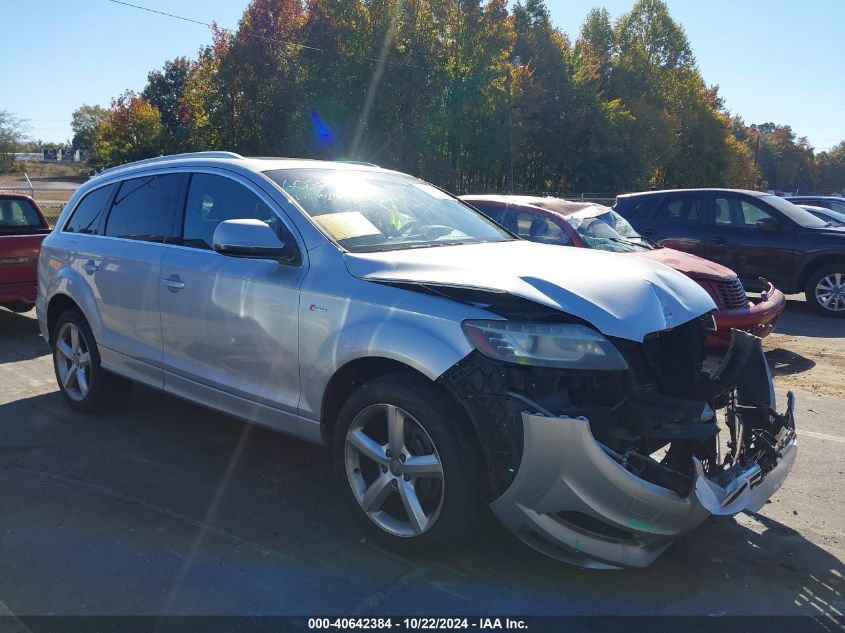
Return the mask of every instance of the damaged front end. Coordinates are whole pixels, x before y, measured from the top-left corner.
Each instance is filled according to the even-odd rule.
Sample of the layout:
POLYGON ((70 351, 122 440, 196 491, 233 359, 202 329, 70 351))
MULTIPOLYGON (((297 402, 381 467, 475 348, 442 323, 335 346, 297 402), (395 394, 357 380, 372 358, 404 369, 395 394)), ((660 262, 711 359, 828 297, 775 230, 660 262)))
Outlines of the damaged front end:
POLYGON ((711 514, 728 515, 744 510, 757 511, 781 485, 792 467, 797 451, 791 392, 784 413, 777 413, 771 375, 758 337, 734 329, 727 353, 720 359, 707 359, 703 341, 708 319, 695 319, 676 328, 651 335, 640 343, 622 339, 609 339, 625 359, 625 368, 597 369, 543 367, 502 362, 475 351, 440 378, 469 412, 484 448, 495 498, 490 506, 499 519, 522 540, 539 551, 569 563, 591 568, 646 567, 678 537, 693 529, 711 514))

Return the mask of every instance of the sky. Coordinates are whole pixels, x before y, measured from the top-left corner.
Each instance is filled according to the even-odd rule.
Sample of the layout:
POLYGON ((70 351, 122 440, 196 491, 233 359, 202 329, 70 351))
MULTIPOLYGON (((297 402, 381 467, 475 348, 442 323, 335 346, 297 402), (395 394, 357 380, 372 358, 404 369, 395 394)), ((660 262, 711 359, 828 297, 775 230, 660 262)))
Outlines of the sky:
MULTIPOLYGON (((0 0, 0 26, 3 32, 4 54, 0 61, 0 107, 29 122, 29 137, 59 143, 71 137, 70 114, 82 103, 108 106, 112 98, 127 89, 143 90, 149 70, 160 68, 166 60, 181 56, 195 56, 201 46, 210 42, 210 31, 205 27, 134 9, 105 0, 0 0)), ((806 136, 818 152, 845 140, 845 118, 842 114, 845 92, 841 28, 845 20, 845 0, 667 0, 671 15, 684 27, 706 83, 717 84, 729 110, 742 116, 747 123, 788 123, 799 136, 806 136)), ((234 29, 248 0, 129 0, 135 4, 234 29)), ((629 10, 635 0, 547 0, 553 23, 574 39, 587 12, 594 6, 605 6, 614 19, 629 10)))

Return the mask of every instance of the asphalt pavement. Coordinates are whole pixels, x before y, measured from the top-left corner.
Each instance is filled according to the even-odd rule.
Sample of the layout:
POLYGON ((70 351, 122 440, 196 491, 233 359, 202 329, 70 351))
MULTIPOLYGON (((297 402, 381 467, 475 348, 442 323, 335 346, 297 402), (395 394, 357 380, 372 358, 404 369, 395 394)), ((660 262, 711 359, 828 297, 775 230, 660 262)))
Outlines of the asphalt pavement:
POLYGON ((100 415, 72 413, 57 391, 48 346, 39 336, 33 314, 16 315, 0 309, 0 615, 95 614, 293 615, 324 614, 531 615, 554 614, 673 614, 696 615, 779 614, 840 615, 845 611, 845 432, 842 421, 845 399, 798 392, 799 458, 790 478, 761 513, 711 519, 674 545, 648 569, 603 572, 578 569, 540 556, 513 538, 488 514, 469 543, 424 557, 399 556, 372 543, 342 503, 331 472, 328 451, 138 386, 122 407, 100 415))

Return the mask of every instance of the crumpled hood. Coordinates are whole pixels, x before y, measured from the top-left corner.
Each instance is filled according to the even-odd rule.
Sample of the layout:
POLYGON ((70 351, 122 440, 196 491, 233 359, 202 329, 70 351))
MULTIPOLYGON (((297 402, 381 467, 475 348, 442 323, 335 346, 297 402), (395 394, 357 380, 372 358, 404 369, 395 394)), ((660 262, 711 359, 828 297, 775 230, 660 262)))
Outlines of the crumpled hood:
POLYGON ((726 280, 733 280, 737 276, 731 269, 711 261, 692 254, 669 248, 659 248, 648 251, 638 251, 630 254, 662 263, 695 279, 726 280))
POLYGON ((589 322, 606 335, 641 342, 647 334, 677 326, 714 309, 715 305, 709 295, 691 279, 662 264, 645 259, 580 248, 567 248, 516 240, 503 242, 411 249, 371 253, 345 253, 346 266, 353 276, 372 281, 405 282, 458 286, 509 293, 561 311, 589 322))

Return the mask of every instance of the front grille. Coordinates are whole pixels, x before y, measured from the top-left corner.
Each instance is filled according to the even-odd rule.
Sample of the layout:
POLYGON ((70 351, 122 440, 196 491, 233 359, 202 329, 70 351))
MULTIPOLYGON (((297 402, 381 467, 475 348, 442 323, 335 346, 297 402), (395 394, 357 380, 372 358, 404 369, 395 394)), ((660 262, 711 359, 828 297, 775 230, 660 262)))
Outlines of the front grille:
POLYGON ((748 298, 742 285, 738 278, 726 281, 719 281, 715 282, 719 293, 727 309, 735 309, 746 308, 748 305, 748 298))

